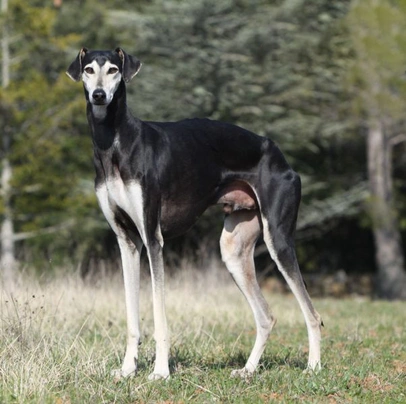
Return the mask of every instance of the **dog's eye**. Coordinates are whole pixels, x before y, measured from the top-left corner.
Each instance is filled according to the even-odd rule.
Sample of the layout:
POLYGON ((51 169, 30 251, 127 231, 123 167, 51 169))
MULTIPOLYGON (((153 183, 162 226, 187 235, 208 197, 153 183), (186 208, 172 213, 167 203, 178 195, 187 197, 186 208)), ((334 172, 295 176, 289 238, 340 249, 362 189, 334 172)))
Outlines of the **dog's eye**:
POLYGON ((110 69, 109 67, 108 74, 113 74, 117 73, 119 69, 115 67, 111 67, 110 69))
POLYGON ((94 74, 94 69, 90 67, 87 67, 84 69, 86 73, 90 74, 94 74))

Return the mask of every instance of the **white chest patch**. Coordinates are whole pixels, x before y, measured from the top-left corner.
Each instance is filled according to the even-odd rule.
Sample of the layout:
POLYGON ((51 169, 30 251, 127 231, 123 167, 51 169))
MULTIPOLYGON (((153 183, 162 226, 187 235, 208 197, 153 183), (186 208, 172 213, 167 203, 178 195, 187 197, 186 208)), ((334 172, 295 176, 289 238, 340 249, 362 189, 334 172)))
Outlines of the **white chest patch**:
POLYGON ((96 194, 101 208, 106 218, 113 230, 118 234, 122 230, 118 228, 114 216, 114 208, 119 207, 124 211, 125 211, 135 224, 139 232, 144 243, 146 242, 145 233, 143 206, 143 198, 141 185, 135 181, 125 185, 122 180, 116 177, 116 178, 107 180, 107 181, 96 189, 96 194))

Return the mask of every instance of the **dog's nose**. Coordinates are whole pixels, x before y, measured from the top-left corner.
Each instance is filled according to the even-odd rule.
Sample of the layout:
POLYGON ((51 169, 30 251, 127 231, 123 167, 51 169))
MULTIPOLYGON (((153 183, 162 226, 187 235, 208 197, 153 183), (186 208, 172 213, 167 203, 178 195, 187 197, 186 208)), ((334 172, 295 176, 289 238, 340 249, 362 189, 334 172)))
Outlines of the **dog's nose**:
POLYGON ((104 90, 102 89, 96 89, 93 93, 93 99, 97 102, 102 102, 106 100, 106 94, 104 90))

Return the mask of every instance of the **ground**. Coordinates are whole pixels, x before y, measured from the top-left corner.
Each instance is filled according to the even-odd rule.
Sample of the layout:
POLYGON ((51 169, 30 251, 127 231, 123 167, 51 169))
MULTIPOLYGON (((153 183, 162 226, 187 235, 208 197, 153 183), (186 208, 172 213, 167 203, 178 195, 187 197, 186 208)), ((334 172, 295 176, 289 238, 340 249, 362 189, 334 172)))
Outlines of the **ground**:
POLYGON ((120 275, 84 281, 75 275, 55 275, 52 279, 39 281, 26 276, 21 279, 12 295, 5 291, 0 292, 0 403, 6 403, 180 403, 185 402, 288 403, 297 401, 313 403, 406 403, 406 303, 374 301, 364 297, 339 299, 317 298, 314 302, 324 321, 322 352, 323 370, 317 374, 303 374, 307 358, 307 341, 306 330, 299 308, 291 294, 272 294, 265 289, 266 298, 278 320, 256 375, 250 381, 230 378, 231 370, 243 366, 252 346, 255 334, 251 314, 242 296, 224 269, 217 263, 210 263, 207 271, 183 270, 167 281, 167 311, 171 337, 171 380, 151 382, 146 379, 152 369, 154 352, 152 313, 149 280, 146 274, 142 280, 142 320, 143 340, 140 348, 139 371, 137 377, 117 382, 110 375, 111 370, 119 366, 124 353, 126 332, 124 299, 120 275))

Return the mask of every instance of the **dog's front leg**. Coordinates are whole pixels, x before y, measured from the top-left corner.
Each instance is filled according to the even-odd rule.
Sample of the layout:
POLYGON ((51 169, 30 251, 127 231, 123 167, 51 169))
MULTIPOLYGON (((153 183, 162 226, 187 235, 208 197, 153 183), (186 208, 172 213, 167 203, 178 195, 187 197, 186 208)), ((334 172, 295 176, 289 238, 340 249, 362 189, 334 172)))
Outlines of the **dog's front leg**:
POLYGON ((154 333, 154 337, 156 344, 156 354, 154 371, 149 376, 149 380, 165 379, 169 378, 169 366, 168 362, 169 348, 169 341, 165 309, 164 273, 164 268, 162 252, 162 244, 153 236, 153 240, 149 241, 147 249, 149 262, 151 271, 153 301, 154 323, 155 330, 154 333))
POLYGON ((140 256, 143 245, 141 239, 137 240, 131 241, 125 236, 121 237, 119 235, 118 240, 122 260, 127 320, 127 345, 124 360, 121 369, 113 370, 113 375, 117 378, 132 376, 136 375, 138 356, 138 348, 140 340, 139 305, 140 277, 140 256))

